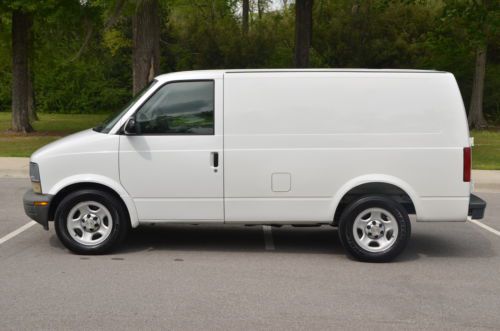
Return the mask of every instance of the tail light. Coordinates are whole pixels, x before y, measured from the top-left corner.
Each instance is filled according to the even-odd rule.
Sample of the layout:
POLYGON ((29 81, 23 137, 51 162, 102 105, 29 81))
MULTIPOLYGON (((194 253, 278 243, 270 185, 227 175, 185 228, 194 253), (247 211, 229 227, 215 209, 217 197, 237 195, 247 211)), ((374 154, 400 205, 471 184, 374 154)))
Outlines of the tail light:
POLYGON ((471 148, 466 146, 463 150, 463 181, 466 182, 470 182, 471 180, 471 148))

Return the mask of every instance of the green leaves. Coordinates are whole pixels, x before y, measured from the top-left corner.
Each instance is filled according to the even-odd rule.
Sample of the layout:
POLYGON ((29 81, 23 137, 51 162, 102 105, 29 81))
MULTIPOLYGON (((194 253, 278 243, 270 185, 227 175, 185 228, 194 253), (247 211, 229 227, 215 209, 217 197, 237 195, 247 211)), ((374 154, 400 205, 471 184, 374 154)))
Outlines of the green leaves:
MULTIPOLYGON (((428 68, 451 71, 456 75, 467 105, 469 99, 476 45, 488 43, 488 57, 485 90, 485 112, 489 120, 500 117, 500 75, 499 0, 493 0, 355 0, 315 0, 313 16, 313 34, 310 65, 319 67, 428 68)), ((12 59, 10 53, 10 10, 20 8, 33 12, 35 21, 35 81, 38 109, 43 112, 100 112, 119 108, 131 95, 132 16, 137 1, 129 0, 88 0, 83 6, 81 0, 2 0, 0 6, 0 111, 10 109, 10 68, 12 59), (94 27, 89 42, 77 60, 69 62, 79 51, 86 37, 86 23, 94 27)), ((263 10, 260 18, 257 11, 257 0, 252 0, 248 35, 243 37, 241 25, 241 0, 161 0, 161 72, 197 69, 224 68, 284 68, 293 66, 294 34, 295 18, 293 4, 290 0, 286 10, 281 7, 281 0, 261 1, 263 10)))

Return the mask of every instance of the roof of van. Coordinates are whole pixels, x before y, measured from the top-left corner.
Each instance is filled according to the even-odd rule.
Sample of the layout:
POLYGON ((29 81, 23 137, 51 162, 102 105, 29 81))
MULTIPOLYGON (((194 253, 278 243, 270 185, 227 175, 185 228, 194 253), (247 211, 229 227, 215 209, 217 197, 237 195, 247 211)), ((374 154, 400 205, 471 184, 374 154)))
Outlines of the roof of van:
POLYGON ((190 76, 194 75, 211 76, 222 76, 223 74, 240 73, 275 73, 280 72, 284 73, 289 72, 343 72, 347 73, 351 72, 356 73, 423 73, 447 73, 443 71, 412 69, 353 69, 348 68, 342 69, 323 69, 319 68, 317 69, 229 69, 209 70, 187 71, 174 72, 160 75, 156 78, 161 79, 174 76, 190 76))

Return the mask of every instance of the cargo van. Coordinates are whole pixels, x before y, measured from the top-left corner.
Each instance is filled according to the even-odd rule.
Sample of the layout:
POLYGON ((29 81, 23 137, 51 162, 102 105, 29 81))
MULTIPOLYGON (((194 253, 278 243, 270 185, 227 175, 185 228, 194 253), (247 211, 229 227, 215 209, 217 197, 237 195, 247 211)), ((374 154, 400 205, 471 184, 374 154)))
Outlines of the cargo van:
POLYGON ((49 221, 53 221, 58 238, 71 251, 83 254, 105 253, 121 243, 130 229, 149 223, 277 225, 329 225, 337 227, 340 239, 347 252, 357 259, 367 261, 388 261, 397 256, 409 241, 411 229, 410 214, 419 222, 451 222, 482 218, 486 203, 471 193, 471 148, 465 110, 454 75, 446 72, 415 70, 214 70, 171 73, 157 77, 120 112, 97 127, 63 138, 40 149, 31 156, 30 173, 33 188, 24 195, 25 213, 48 230, 49 221))

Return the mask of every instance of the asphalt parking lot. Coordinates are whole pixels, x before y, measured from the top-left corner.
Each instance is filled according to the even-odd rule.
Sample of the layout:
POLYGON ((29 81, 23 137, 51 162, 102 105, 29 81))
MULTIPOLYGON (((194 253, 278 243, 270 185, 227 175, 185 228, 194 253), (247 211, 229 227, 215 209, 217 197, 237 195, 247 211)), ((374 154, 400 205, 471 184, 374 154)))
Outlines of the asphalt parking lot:
MULTIPOLYGON (((99 256, 80 256, 69 253, 58 241, 52 228, 47 233, 37 224, 0 244, 0 330, 39 329, 63 330, 78 329, 354 329, 500 329, 500 236, 472 223, 414 223, 411 242, 404 253, 394 263, 380 264, 359 263, 346 257, 338 239, 336 229, 329 227, 303 228, 283 227, 265 231, 262 226, 150 226, 134 230, 123 248, 111 255, 99 256)), ((21 196, 30 185, 26 179, 0 179, 0 239, 29 222, 22 209, 21 196)), ((489 205, 484 223, 500 232, 500 193, 478 193, 489 205)))

